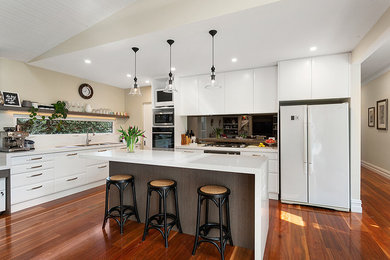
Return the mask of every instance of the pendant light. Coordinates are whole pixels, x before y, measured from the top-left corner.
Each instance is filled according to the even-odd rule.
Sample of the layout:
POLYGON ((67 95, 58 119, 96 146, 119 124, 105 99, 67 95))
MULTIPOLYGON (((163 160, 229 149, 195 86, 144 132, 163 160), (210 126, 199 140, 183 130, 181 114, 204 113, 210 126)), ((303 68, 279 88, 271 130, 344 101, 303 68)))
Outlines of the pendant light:
POLYGON ((134 47, 132 49, 134 53, 135 57, 134 78, 134 84, 132 89, 131 87, 129 94, 131 95, 135 95, 142 96, 142 94, 140 88, 138 87, 136 73, 136 65, 137 67, 136 58, 136 54, 139 49, 140 48, 134 47))
POLYGON ((174 42, 174 40, 170 39, 166 41, 169 45, 170 51, 170 58, 169 63, 170 69, 169 76, 166 87, 165 88, 163 91, 167 93, 170 93, 177 92, 177 90, 174 85, 173 83, 174 81, 174 77, 172 73, 172 56, 171 51, 172 45, 174 42))
POLYGON ((221 86, 217 83, 216 78, 215 72, 214 59, 214 37, 217 33, 217 31, 215 30, 210 30, 209 33, 212 37, 212 59, 211 76, 211 81, 204 87, 207 88, 221 88, 221 86))

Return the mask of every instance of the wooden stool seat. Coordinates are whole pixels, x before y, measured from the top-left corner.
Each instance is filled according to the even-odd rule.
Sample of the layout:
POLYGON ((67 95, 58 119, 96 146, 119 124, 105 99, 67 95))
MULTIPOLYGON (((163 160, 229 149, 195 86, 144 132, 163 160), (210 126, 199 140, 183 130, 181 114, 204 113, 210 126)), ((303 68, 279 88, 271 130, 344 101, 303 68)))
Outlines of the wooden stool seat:
POLYGON ((114 175, 109 177, 111 181, 123 181, 132 179, 134 177, 131 175, 114 175))
POLYGON ((228 190, 227 188, 223 186, 211 185, 207 185, 200 188, 200 190, 204 193, 212 195, 217 195, 226 193, 228 190))
POLYGON ((156 187, 166 187, 170 186, 174 184, 174 181, 172 180, 154 180, 150 182, 150 185, 156 187))

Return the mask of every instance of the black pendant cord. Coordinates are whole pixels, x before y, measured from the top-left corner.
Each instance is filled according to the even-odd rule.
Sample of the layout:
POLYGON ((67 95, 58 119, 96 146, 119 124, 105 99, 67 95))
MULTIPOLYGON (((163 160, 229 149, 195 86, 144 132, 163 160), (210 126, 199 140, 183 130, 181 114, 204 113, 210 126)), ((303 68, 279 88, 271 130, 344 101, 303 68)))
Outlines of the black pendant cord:
POLYGON ((136 72, 137 70, 136 71, 137 67, 137 61, 136 54, 139 49, 140 48, 134 47, 131 49, 134 51, 135 57, 135 61, 134 76, 134 88, 137 88, 138 87, 137 82, 136 72))
POLYGON ((170 70, 169 75, 169 79, 170 81, 174 80, 171 78, 173 77, 172 70, 172 45, 174 42, 174 40, 170 39, 168 40, 167 41, 167 42, 170 46, 170 54, 169 67, 170 65, 169 72, 170 70))
POLYGON ((209 33, 212 37, 212 60, 211 75, 211 79, 212 81, 215 80, 215 67, 214 65, 215 63, 215 59, 214 55, 215 57, 214 42, 214 37, 217 33, 217 31, 215 30, 210 30, 209 33))

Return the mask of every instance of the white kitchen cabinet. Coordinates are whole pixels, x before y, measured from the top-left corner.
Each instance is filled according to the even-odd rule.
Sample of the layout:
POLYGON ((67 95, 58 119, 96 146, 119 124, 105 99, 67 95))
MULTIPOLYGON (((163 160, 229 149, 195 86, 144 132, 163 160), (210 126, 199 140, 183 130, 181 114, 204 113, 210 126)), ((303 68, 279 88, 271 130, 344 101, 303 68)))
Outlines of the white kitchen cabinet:
POLYGON ((87 167, 86 174, 85 178, 89 181, 87 182, 95 182, 101 180, 103 180, 109 176, 109 163, 104 163, 102 164, 90 166, 87 167))
POLYGON ((0 178, 0 212, 2 212, 6 210, 6 178, 0 178))
POLYGON ((243 70, 241 71, 237 71, 225 73, 225 114, 232 114, 253 113, 253 97, 254 79, 253 70, 243 70))
POLYGON ((269 67, 259 68, 254 70, 254 89, 253 93, 254 105, 254 113, 278 113, 277 83, 277 66, 269 67))
POLYGON ((56 179, 55 182, 55 192, 57 192, 70 189, 86 184, 86 181, 88 181, 85 177, 85 172, 83 172, 78 174, 70 176, 67 176, 63 178, 56 179))
POLYGON ((54 193, 54 182, 52 179, 51 181, 43 182, 31 185, 21 187, 17 188, 11 189, 11 204, 14 204, 33 199, 54 193))
POLYGON ((198 113, 198 78, 199 77, 196 76, 192 77, 185 77, 178 79, 179 91, 180 106, 180 110, 179 111, 180 115, 197 115, 198 113))
POLYGON ((12 174, 11 177, 11 188, 25 186, 42 182, 45 182, 54 179, 54 171, 53 167, 48 169, 41 169, 37 171, 20 173, 21 174, 12 174))
POLYGON ((85 166, 84 160, 80 158, 77 151, 71 151, 73 152, 60 153, 56 154, 55 159, 55 178, 59 178, 76 174, 82 171, 85 166))
POLYGON ((206 85, 210 83, 210 75, 203 75, 198 77, 198 102, 199 114, 204 115, 208 115, 223 114, 225 111, 225 74, 217 74, 216 78, 218 83, 222 88, 205 88, 206 85))
POLYGON ((321 56, 312 58, 312 99, 319 99, 338 98, 349 97, 350 95, 349 87, 350 69, 349 54, 336 54, 338 55, 321 56))

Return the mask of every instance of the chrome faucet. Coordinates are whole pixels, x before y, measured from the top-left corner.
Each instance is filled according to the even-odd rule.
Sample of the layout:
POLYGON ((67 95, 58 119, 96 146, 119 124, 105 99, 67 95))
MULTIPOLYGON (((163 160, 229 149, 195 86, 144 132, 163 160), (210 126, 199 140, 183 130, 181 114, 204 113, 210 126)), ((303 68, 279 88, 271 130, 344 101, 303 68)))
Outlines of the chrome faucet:
POLYGON ((93 130, 92 131, 93 136, 95 136, 95 133, 93 128, 91 127, 92 128, 87 128, 86 144, 87 145, 89 145, 91 141, 91 139, 89 139, 89 130, 93 130))

